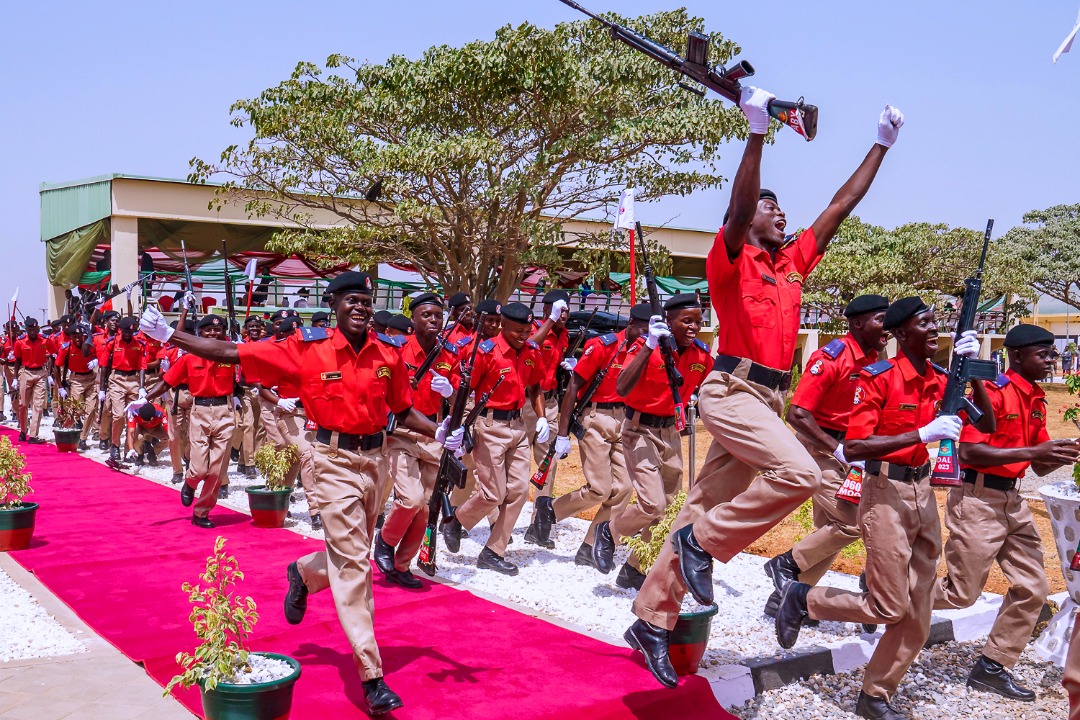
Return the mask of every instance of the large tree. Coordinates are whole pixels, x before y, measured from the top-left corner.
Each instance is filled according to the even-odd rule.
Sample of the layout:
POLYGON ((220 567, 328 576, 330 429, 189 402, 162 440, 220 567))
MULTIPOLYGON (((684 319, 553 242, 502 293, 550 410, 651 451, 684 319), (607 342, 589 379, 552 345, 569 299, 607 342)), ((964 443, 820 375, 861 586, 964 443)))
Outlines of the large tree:
POLYGON ((1009 248, 1011 254, 1031 277, 1031 285, 1036 291, 1061 301, 1074 308, 1080 309, 1080 204, 1055 206, 1042 210, 1033 210, 1023 215, 1023 222, 1030 226, 1017 226, 1010 230, 1002 240, 1009 248))
MULTIPOLYGON (((341 55, 330 56, 324 69, 300 62, 290 78, 255 98, 234 103, 232 123, 254 132, 248 144, 226 148, 217 163, 192 160, 192 180, 225 179, 219 202, 244 202, 251 214, 288 219, 304 229, 279 233, 273 247, 334 263, 345 261, 367 266, 386 261, 407 263, 446 289, 505 298, 519 283, 525 265, 558 263, 554 247, 561 239, 561 220, 612 208, 623 186, 636 186, 639 201, 720 186, 724 179, 714 167, 727 140, 745 135, 746 125, 738 109, 681 90, 676 74, 613 40, 598 23, 583 20, 546 29, 529 24, 498 29, 493 40, 429 48, 418 61, 394 55, 383 64, 360 63, 341 55), (333 230, 313 230, 312 209, 328 210, 343 222, 333 230), (381 193, 375 202, 361 201, 377 183, 381 193)), ((703 21, 678 10, 621 21, 663 43, 681 48, 689 31, 702 29, 703 21)), ((712 58, 724 63, 739 50, 734 42, 712 35, 712 58)))

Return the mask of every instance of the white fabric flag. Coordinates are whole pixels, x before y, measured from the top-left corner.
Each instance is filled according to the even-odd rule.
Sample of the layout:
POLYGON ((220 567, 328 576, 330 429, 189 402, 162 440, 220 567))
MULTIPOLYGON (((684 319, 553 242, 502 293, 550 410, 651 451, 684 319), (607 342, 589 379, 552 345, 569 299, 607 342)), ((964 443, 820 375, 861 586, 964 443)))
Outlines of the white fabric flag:
POLYGON ((1052 57, 1052 61, 1055 65, 1061 55, 1070 51, 1075 38, 1080 30, 1080 12, 1078 12, 1078 16, 1073 28, 1069 34, 1059 47, 1052 57))
POLYGON ((257 262, 254 257, 247 262, 244 273, 247 278, 249 283, 253 283, 255 280, 257 272, 257 262))
POLYGON ((19 293, 19 288, 18 285, 13 296, 12 297, 10 302, 14 305, 17 301, 19 293))
POLYGON ((633 230, 635 223, 634 198, 635 189, 628 188, 623 191, 619 204, 615 227, 621 229, 633 230))

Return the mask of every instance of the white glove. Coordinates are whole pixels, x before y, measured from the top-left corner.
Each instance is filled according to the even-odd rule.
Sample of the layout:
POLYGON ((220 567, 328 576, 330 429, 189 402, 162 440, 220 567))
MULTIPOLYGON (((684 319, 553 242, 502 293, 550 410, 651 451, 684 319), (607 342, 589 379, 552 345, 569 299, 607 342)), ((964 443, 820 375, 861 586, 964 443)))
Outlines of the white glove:
POLYGON ((138 452, 133 449, 127 451, 126 456, 127 461, 135 461, 138 457, 138 452))
POLYGON ((291 413, 295 411, 297 400, 296 398, 280 398, 276 404, 278 408, 286 412, 291 413))
POLYGON ((462 447, 464 435, 464 427, 459 427, 445 437, 445 439, 440 443, 447 449, 456 453, 458 451, 464 449, 462 447))
POLYGON ((140 408, 148 402, 146 400, 139 399, 131 402, 126 407, 126 411, 130 417, 137 413, 140 408))
POLYGON ((453 393, 453 387, 448 379, 436 373, 432 372, 431 375, 431 389, 442 397, 445 398, 449 398, 453 393))
POLYGON ((959 440, 962 426, 962 421, 955 415, 943 415, 937 417, 925 426, 919 429, 919 437, 923 443, 930 443, 944 439, 959 440))
POLYGON ((965 358, 975 358, 978 356, 981 344, 978 339, 976 331, 970 330, 961 334, 960 338, 955 344, 954 349, 954 353, 965 358))
POLYGON ((661 316, 655 315, 650 318, 648 333, 645 344, 651 349, 656 349, 659 345, 662 338, 667 337, 671 335, 670 329, 661 316))
POLYGON ((139 400, 141 400, 145 401, 147 396, 147 394, 144 387, 140 387, 138 392, 138 396, 139 400))
POLYGON ((550 436, 550 426, 546 418, 540 417, 537 421, 535 426, 536 438, 536 443, 543 443, 547 442, 550 436))
POLYGON ((194 293, 190 291, 185 293, 183 303, 189 307, 197 307, 198 305, 197 299, 194 293))
POLYGON ((106 399, 106 392, 103 390, 99 390, 98 394, 98 398, 100 403, 104 403, 106 399))
POLYGON ((89 371, 95 371, 98 367, 99 364, 97 359, 95 358, 88 361, 87 366, 89 371))
POLYGON ((553 322, 557 322, 562 316, 562 314, 569 308, 565 300, 558 300, 553 305, 549 318, 553 322))
POLYGON ((739 104, 748 121, 751 133, 762 135, 767 133, 770 122, 768 107, 769 102, 774 99, 775 95, 759 88, 747 85, 743 86, 739 104))
POLYGON ((66 399, 68 395, 68 391, 65 388, 61 387, 58 391, 59 397, 62 399, 66 399))
POLYGON ((849 464, 852 468, 856 467, 861 470, 865 471, 865 461, 855 461, 849 464))
POLYGON ((569 372, 573 372, 579 359, 571 357, 569 357, 565 359, 560 363, 561 367, 569 372))
POLYGON ((157 308, 153 306, 148 306, 140 318, 140 329, 142 333, 160 342, 167 343, 173 334, 174 330, 170 327, 165 318, 157 308))
POLYGON ((435 437, 435 441, 445 446, 448 432, 449 418, 445 418, 437 427, 435 437))
POLYGON ((568 436, 557 436, 555 442, 555 454, 560 460, 568 456, 571 446, 570 440, 568 436))
POLYGON ((843 465, 852 465, 847 459, 844 453, 844 446, 841 442, 834 450, 832 454, 835 459, 843 465))
POLYGON ((877 133, 877 144, 883 145, 884 147, 889 148, 893 145, 897 138, 899 130, 903 125, 904 119, 903 113, 890 105, 886 105, 879 118, 877 133))
POLYGON ((163 373, 168 371, 168 369, 172 366, 167 357, 162 357, 159 362, 159 371, 163 373))
POLYGON ((53 380, 52 376, 47 375, 46 378, 46 385, 47 389, 51 390, 53 386, 53 380))

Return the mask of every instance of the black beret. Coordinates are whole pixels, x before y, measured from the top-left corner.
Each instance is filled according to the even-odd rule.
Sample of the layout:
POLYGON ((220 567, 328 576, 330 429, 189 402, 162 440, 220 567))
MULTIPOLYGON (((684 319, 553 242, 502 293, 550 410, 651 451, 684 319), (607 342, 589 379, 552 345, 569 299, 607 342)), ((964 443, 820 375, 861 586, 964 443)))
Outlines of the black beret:
POLYGON ((279 326, 278 332, 284 334, 292 332, 298 325, 302 324, 297 317, 289 317, 282 321, 282 322, 279 326))
POLYGON ((329 314, 322 311, 312 313, 311 320, 313 323, 321 321, 329 321, 329 314))
POLYGON ((209 327, 223 327, 224 323, 220 317, 216 315, 209 314, 200 318, 197 325, 198 329, 201 329, 209 327))
POLYGON ((888 309, 889 305, 888 299, 884 296, 873 294, 869 294, 856 297, 847 305, 844 311, 844 316, 850 318, 867 313, 883 311, 888 309))
POLYGON ((116 317, 120 316, 120 312, 113 310, 105 311, 102 316, 106 320, 116 317))
POLYGON ((261 320, 256 316, 250 316, 246 318, 243 324, 245 328, 246 326, 261 322, 261 320))
POLYGON ((70 330, 71 334, 80 334, 85 336, 89 336, 91 334, 91 330, 89 325, 85 323, 76 323, 72 325, 70 330))
POLYGON ((399 315, 393 315, 386 324, 390 327, 405 333, 410 333, 413 329, 413 324, 411 320, 403 315, 397 314, 399 315))
POLYGON ((1019 324, 1007 332, 1003 345, 1007 348, 1019 348, 1037 345, 1053 345, 1055 341, 1054 334, 1040 326, 1028 324, 1019 324))
POLYGON ((652 316, 652 307, 650 303, 640 303, 631 307, 630 314, 631 320, 649 322, 652 316))
POLYGON ((685 308, 701 308, 700 301, 696 293, 681 293, 673 296, 666 301, 663 308, 667 312, 685 308))
POLYGON ((502 307, 498 301, 494 299, 483 299, 475 306, 475 311, 477 314, 498 315, 502 313, 502 307))
POLYGON ((327 292, 331 294, 348 291, 353 291, 368 294, 374 294, 374 287, 370 276, 367 272, 347 271, 332 279, 327 287, 327 292))
POLYGON ((39 327, 39 322, 33 317, 26 317, 24 321, 24 325, 26 328, 35 327, 39 327))
POLYGON ((892 330, 900 326, 909 319, 930 309, 920 297, 906 297, 896 301, 890 305, 886 311, 884 322, 884 330, 892 330))
POLYGON ((129 316, 121 319, 119 323, 119 329, 123 330, 128 329, 138 329, 139 323, 139 319, 133 316, 129 316))
MULTIPOLYGON (((776 202, 778 202, 776 194, 772 191, 765 188, 761 188, 759 194, 759 201, 765 199, 770 199, 776 202)), ((729 218, 729 210, 727 210, 724 215, 722 224, 726 225, 729 218)))
POLYGON ((378 324, 386 326, 391 318, 393 317, 393 314, 385 310, 375 311, 373 315, 373 321, 378 324))
POLYGON ((415 308, 427 304, 435 305, 442 309, 443 303, 439 295, 435 293, 424 293, 419 295, 411 301, 410 308, 415 308))
POLYGON ((146 403, 139 408, 138 413, 141 419, 147 422, 153 420, 156 415, 156 408, 150 403, 146 403))
POLYGON ((285 309, 281 309, 276 311, 270 316, 271 323, 280 319, 284 319, 290 316, 289 311, 285 309))
POLYGON ((554 289, 547 292, 543 297, 542 303, 547 304, 553 304, 558 301, 561 300, 568 303, 570 298, 569 294, 566 290, 560 289, 554 289))
POLYGON ((63 323, 69 323, 74 319, 70 316, 72 315, 65 314, 58 319, 58 322, 63 323))
POLYGON ((448 299, 447 304, 450 308, 455 308, 470 303, 470 298, 465 292, 457 292, 448 299))
POLYGON ((529 307, 519 302, 513 302, 503 306, 501 310, 501 315, 504 319, 521 323, 531 323, 533 320, 533 314, 529 307))

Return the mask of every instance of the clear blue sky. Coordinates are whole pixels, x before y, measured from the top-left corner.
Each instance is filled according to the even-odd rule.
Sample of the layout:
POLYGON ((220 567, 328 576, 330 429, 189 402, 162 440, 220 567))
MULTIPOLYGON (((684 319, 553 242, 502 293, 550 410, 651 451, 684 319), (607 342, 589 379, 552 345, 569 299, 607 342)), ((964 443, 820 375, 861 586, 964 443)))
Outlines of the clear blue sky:
MULTIPOLYGON (((868 221, 889 226, 917 219, 980 228, 994 215, 1000 235, 1030 209, 1080 201, 1080 134, 1072 114, 1080 93, 1080 48, 1051 66, 1050 57, 1075 20, 1078 0, 940 0, 882 4, 859 0, 761 3, 684 0, 690 11, 743 46, 743 56, 757 67, 755 83, 787 99, 802 95, 821 108, 819 138, 809 145, 786 130, 767 152, 763 183, 777 191, 791 223, 809 224, 873 142, 877 115, 887 101, 903 109, 908 122, 859 214, 868 221)), ((196 2, 16 3, 5 10, 6 37, 0 47, 0 150, 0 186, 7 218, 0 231, 0 298, 22 285, 21 306, 29 311, 45 306, 44 250, 38 239, 38 184, 118 172, 184 178, 190 157, 215 158, 224 146, 245 138, 228 125, 228 107, 235 99, 252 96, 286 77, 299 59, 320 62, 334 52, 379 62, 395 52, 416 58, 427 46, 490 38, 499 25, 528 21, 548 27, 578 15, 556 0, 481 0, 390 2, 196 2)), ((726 189, 666 202, 644 220, 711 229, 719 224, 728 197, 726 189)), ((635 15, 679 6, 679 0, 587 0, 586 7, 635 15)), ((732 177, 741 148, 733 146, 721 169, 732 177)))

